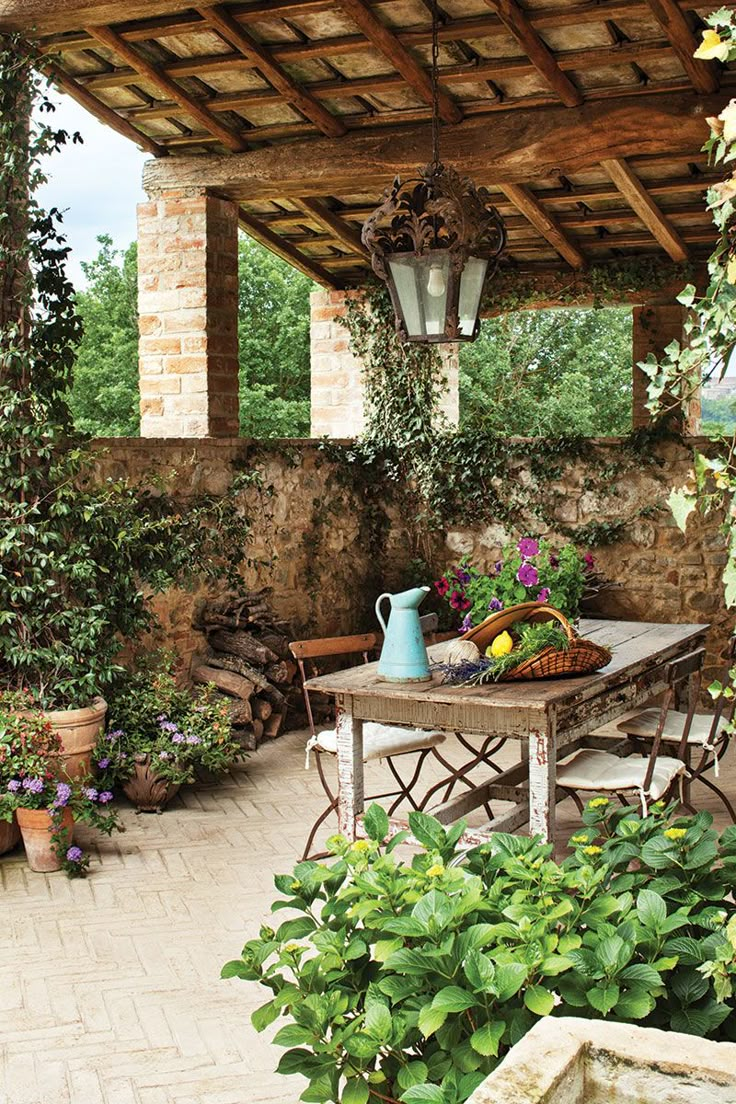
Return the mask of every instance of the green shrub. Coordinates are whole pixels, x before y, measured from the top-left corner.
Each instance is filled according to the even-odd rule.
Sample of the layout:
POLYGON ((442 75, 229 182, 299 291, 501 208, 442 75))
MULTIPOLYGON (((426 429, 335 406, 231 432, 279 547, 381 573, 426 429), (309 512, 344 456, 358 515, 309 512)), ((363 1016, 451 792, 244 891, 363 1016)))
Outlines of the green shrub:
POLYGON ((736 906, 730 896, 736 882, 736 826, 717 837, 708 814, 673 820, 672 810, 656 806, 645 819, 600 797, 588 804, 584 827, 571 841, 572 854, 560 865, 551 859, 552 847, 521 836, 498 833, 486 844, 464 854, 456 846, 464 825, 446 829, 424 813, 409 814, 410 829, 423 848, 407 863, 396 856, 397 836, 389 842, 386 812, 374 804, 364 818, 371 838, 350 843, 340 836, 332 839, 333 863, 299 862, 292 875, 277 875, 276 887, 284 896, 272 908, 294 910, 300 915, 246 943, 241 959, 224 965, 223 976, 255 980, 270 990, 273 998, 252 1015, 258 1031, 285 1015, 288 1019, 274 1040, 287 1048, 277 1069, 309 1078, 304 1101, 362 1104, 401 1100, 413 1104, 461 1104, 539 1017, 553 1014, 630 1021, 716 1038, 736 1038, 733 985, 736 974, 736 906))

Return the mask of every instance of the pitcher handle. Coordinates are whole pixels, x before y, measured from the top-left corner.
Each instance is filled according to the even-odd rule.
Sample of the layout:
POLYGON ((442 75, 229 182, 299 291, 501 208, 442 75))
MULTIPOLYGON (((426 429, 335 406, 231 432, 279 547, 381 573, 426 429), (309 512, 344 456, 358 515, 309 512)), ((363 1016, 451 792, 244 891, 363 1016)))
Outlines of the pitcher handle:
POLYGON ((385 635, 387 632, 387 624, 382 615, 381 608, 381 604, 384 599, 391 599, 391 593, 383 593, 376 599, 375 608, 376 615, 385 635))

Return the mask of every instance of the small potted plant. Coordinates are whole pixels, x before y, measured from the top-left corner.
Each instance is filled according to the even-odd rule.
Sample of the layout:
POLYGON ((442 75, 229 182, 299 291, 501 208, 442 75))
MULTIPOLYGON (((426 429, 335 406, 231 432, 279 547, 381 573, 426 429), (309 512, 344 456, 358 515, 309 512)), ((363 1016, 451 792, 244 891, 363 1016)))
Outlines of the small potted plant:
POLYGON ((114 794, 97 788, 88 780, 61 776, 61 740, 49 722, 40 712, 29 711, 23 715, 3 709, 0 713, 0 823, 18 824, 30 869, 39 872, 50 872, 64 868, 70 876, 84 876, 90 860, 80 847, 73 845, 74 823, 83 822, 109 835, 120 824, 109 806, 114 794))
POLYGON ((125 793, 141 812, 161 812, 176 794, 182 784, 194 781, 198 769, 204 769, 216 775, 224 772, 244 754, 232 733, 226 701, 215 698, 213 687, 192 689, 178 686, 173 672, 173 657, 162 655, 128 677, 114 701, 111 713, 111 727, 95 748, 94 760, 101 785, 122 784, 125 793))

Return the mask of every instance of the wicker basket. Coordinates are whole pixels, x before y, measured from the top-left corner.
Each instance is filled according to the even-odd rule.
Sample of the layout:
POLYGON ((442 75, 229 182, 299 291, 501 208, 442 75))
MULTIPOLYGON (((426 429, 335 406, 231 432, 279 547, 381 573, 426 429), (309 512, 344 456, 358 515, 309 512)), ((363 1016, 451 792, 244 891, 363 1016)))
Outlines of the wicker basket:
POLYGON ((565 652, 551 647, 544 648, 536 655, 524 661, 500 677, 498 681, 506 681, 590 674, 606 666, 613 658, 610 650, 591 641, 577 636, 572 626, 560 611, 551 606, 537 602, 526 602, 508 608, 491 615, 464 635, 461 639, 472 640, 482 653, 498 635, 520 621, 541 622, 557 619, 571 644, 565 652))

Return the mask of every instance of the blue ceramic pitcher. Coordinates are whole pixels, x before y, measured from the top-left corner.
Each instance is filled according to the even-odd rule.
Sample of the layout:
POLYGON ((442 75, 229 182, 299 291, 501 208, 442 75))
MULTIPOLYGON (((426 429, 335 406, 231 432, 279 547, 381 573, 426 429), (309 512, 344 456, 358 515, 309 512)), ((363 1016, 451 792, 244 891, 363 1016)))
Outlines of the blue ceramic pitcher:
POLYGON ((429 590, 430 586, 422 586, 397 594, 384 593, 377 599, 375 607, 377 617, 384 633, 384 641, 378 667, 378 675, 387 681, 398 682, 418 682, 431 681, 428 657, 421 628, 418 609, 429 590), (391 608, 387 626, 381 611, 381 604, 387 598, 390 602, 391 608))

